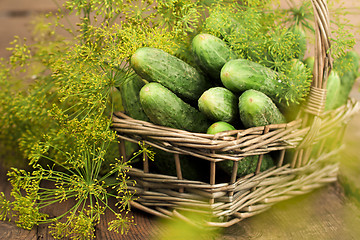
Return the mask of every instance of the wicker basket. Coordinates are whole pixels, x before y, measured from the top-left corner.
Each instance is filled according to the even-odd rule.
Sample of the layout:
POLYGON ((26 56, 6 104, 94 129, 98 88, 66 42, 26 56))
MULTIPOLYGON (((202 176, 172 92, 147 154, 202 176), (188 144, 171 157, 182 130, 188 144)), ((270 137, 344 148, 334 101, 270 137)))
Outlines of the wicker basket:
POLYGON ((188 220, 181 212, 196 208, 200 211, 210 211, 216 220, 200 223, 210 226, 227 227, 244 219, 264 211, 276 203, 300 194, 304 194, 333 181, 337 180, 338 164, 334 161, 329 161, 330 157, 336 154, 341 148, 341 142, 347 124, 353 115, 359 111, 360 104, 356 101, 350 98, 347 104, 333 111, 323 112, 326 96, 326 84, 327 78, 332 68, 332 63, 329 51, 330 46, 329 37, 329 15, 325 0, 312 0, 315 18, 315 36, 316 34, 314 76, 308 98, 296 120, 288 123, 223 132, 213 135, 190 132, 156 125, 151 123, 133 119, 120 112, 113 114, 113 127, 117 132, 120 142, 120 149, 122 156, 126 156, 124 141, 128 141, 136 143, 141 142, 173 154, 174 158, 168 161, 175 161, 177 176, 172 176, 153 173, 149 167, 149 162, 146 157, 142 169, 129 168, 128 176, 137 183, 133 186, 129 186, 137 198, 131 202, 133 206, 149 213, 162 217, 177 217, 188 220), (209 182, 182 179, 180 155, 190 155, 206 161, 209 166, 209 172, 203 173, 209 175, 209 182), (255 173, 237 179, 236 172, 238 164, 245 156, 259 155, 255 173), (227 178, 216 176, 217 163, 226 160, 233 160, 233 174, 227 178), (276 166, 263 172, 259 171, 264 153, 277 152, 276 166), (331 143, 327 140, 331 136, 331 143))

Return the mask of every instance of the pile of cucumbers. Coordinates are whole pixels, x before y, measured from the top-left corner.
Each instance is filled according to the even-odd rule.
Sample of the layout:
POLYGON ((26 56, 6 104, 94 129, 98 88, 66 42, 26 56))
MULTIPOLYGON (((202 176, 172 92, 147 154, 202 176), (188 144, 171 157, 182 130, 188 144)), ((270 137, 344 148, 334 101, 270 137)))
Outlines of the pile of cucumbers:
MULTIPOLYGON (((287 76, 272 69, 247 59, 239 58, 226 42, 219 38, 207 33, 200 33, 193 38, 191 47, 197 65, 193 66, 174 56, 160 49, 149 47, 138 48, 132 56, 130 63, 136 75, 120 87, 125 112, 130 116, 140 120, 149 121, 159 125, 195 132, 214 134, 223 131, 273 124, 278 124, 287 122, 288 111, 301 104, 304 94, 298 100, 293 93, 302 82, 298 81, 289 81, 289 78, 306 75, 306 71, 310 71, 313 63, 311 57, 304 62, 299 59, 293 59, 289 61, 292 71, 287 76), (282 99, 292 99, 292 102, 287 102, 282 99)), ((344 70, 336 67, 329 79, 328 88, 329 98, 328 96, 327 110, 335 108, 345 103, 354 82, 358 75, 359 56, 353 52, 349 52, 344 58, 349 59, 352 65, 344 70)), ((232 161, 223 161, 224 169, 231 169, 232 161)), ((239 173, 244 174, 251 173, 243 169, 251 167, 248 163, 247 167, 243 166, 239 173)), ((271 160, 266 160, 264 164, 268 167, 273 165, 271 160)))
POLYGON ((285 118, 276 105, 278 101, 278 91, 286 86, 281 86, 281 78, 278 73, 269 68, 245 59, 239 59, 227 44, 221 39, 209 34, 203 33, 196 36, 192 42, 192 48, 198 67, 192 66, 176 57, 156 48, 144 47, 139 49, 131 56, 131 66, 139 77, 148 81, 139 92, 139 104, 143 110, 146 117, 153 123, 194 132, 207 132, 212 123, 225 122, 224 126, 245 127, 245 128, 262 125, 285 122, 285 118))

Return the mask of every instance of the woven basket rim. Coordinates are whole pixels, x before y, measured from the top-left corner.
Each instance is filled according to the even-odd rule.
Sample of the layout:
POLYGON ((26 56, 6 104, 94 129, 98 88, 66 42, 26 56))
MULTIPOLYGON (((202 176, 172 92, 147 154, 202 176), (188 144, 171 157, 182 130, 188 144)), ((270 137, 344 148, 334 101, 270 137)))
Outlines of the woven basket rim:
MULTIPOLYGON (((117 132, 119 138, 125 140, 137 143, 142 142, 169 152, 195 156, 215 162, 226 160, 240 161, 244 156, 264 154, 271 151, 281 150, 298 147, 308 132, 311 127, 302 125, 302 119, 297 119, 288 123, 282 124, 276 124, 258 127, 228 131, 213 135, 209 134, 192 132, 161 126, 145 121, 134 119, 121 112, 115 112, 113 116, 112 128, 117 132)), ((322 113, 322 125, 319 130, 319 135, 312 144, 314 144, 323 138, 330 135, 335 126, 347 123, 351 118, 355 114, 360 111, 360 102, 352 98, 348 100, 347 104, 340 107, 334 110, 322 113)))

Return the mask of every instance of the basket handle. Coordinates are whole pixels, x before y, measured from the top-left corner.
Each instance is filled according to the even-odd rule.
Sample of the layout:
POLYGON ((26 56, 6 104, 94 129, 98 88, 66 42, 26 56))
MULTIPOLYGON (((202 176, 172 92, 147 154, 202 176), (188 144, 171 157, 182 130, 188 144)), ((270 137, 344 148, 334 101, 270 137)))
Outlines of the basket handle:
POLYGON ((320 116, 324 110, 326 97, 326 85, 328 77, 332 69, 332 60, 330 52, 331 43, 330 42, 330 28, 329 11, 325 0, 311 0, 313 7, 314 11, 315 33, 315 56, 313 78, 312 83, 306 104, 304 110, 309 113, 318 116, 320 116))
POLYGON ((315 32, 315 54, 313 78, 309 94, 302 110, 309 116, 305 116, 304 126, 310 126, 310 129, 298 147, 299 148, 303 148, 312 143, 318 132, 321 124, 321 119, 320 117, 324 111, 326 100, 326 86, 328 77, 332 69, 332 59, 330 50, 331 46, 330 39, 330 28, 329 11, 325 0, 311 0, 314 12, 315 32))

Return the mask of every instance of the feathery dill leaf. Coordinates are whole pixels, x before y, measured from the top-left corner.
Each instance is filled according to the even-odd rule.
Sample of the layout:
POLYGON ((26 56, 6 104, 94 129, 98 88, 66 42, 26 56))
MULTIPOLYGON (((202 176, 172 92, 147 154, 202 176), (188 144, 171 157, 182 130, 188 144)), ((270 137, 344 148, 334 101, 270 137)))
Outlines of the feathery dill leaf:
MULTIPOLYGON (((126 174, 128 170, 127 164, 117 159, 105 175, 100 175, 101 166, 103 162, 108 142, 104 142, 100 148, 95 147, 86 151, 82 151, 78 156, 70 156, 65 152, 62 154, 67 155, 71 158, 75 157, 82 164, 78 166, 72 166, 72 164, 60 164, 56 161, 44 155, 51 147, 46 143, 40 143, 34 146, 31 156, 33 169, 30 173, 24 170, 13 168, 8 175, 12 186, 11 195, 15 200, 9 202, 2 194, 0 199, 2 218, 9 216, 16 219, 17 226, 30 229, 35 225, 46 223, 50 223, 53 236, 58 239, 65 237, 69 237, 73 239, 94 239, 94 226, 99 223, 101 215, 107 210, 111 211, 115 214, 116 218, 111 224, 110 230, 126 232, 133 219, 127 216, 129 209, 129 202, 132 198, 133 193, 128 191, 128 186, 133 184, 128 178, 126 174), (42 212, 42 209, 50 205, 61 203, 68 200, 74 200, 74 204, 70 209, 66 210, 58 216, 50 217, 42 212), (110 197, 118 199, 119 203, 117 212, 107 204, 110 197), (42 158, 46 158, 54 163, 45 167, 38 163, 42 158), (45 182, 52 183, 55 187, 47 187, 41 183, 45 182), (114 177, 117 181, 106 181, 110 177, 114 177), (53 168, 55 165, 61 166, 61 170, 53 168)), ((147 154, 148 148, 144 147, 132 157, 142 154, 147 154)))

